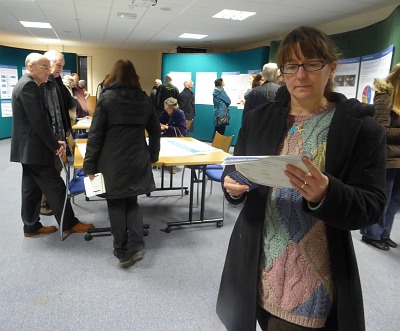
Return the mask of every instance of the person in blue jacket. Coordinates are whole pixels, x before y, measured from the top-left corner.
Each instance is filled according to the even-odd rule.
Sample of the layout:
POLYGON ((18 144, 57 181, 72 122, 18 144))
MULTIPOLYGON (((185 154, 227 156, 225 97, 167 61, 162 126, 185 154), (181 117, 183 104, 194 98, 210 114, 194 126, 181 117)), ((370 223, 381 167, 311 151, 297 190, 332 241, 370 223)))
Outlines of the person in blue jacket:
POLYGON ((214 81, 215 87, 213 92, 214 114, 214 124, 215 130, 214 128, 213 137, 216 131, 217 132, 223 135, 225 132, 226 127, 229 123, 222 124, 218 123, 218 119, 226 115, 230 117, 229 113, 229 109, 228 107, 231 103, 231 101, 224 89, 224 82, 222 78, 218 78, 214 81))
POLYGON ((168 97, 164 102, 164 110, 159 118, 161 130, 164 137, 181 137, 187 135, 186 122, 186 118, 184 112, 179 108, 177 99, 172 97, 168 97))

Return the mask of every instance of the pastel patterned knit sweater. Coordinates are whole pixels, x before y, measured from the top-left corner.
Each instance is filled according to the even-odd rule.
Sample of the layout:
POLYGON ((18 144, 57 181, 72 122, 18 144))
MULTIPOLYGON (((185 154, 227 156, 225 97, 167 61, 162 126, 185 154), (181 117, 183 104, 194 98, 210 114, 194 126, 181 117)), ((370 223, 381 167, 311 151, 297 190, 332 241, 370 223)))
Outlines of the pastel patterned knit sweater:
MULTIPOLYGON (((324 326, 331 307, 332 299, 332 287, 329 255, 325 224, 321 221, 305 213, 302 207, 302 197, 297 190, 290 188, 272 188, 268 194, 263 234, 263 249, 261 255, 259 290, 259 303, 265 310, 278 317, 298 325, 311 328, 320 328, 324 326)), ((331 105, 310 115, 304 116, 287 115, 287 131, 281 144, 280 155, 308 155, 322 172, 325 167, 325 156, 327 136, 335 108, 331 105)))

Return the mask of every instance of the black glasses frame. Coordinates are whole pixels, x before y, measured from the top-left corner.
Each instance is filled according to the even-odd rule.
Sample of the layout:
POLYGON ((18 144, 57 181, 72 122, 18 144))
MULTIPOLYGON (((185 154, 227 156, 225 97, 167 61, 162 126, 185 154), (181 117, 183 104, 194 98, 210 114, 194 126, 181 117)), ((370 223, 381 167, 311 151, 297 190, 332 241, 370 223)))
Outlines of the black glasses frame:
POLYGON ((293 74, 297 73, 300 67, 304 67, 302 68, 307 72, 313 72, 318 71, 323 69, 325 65, 326 65, 330 62, 322 61, 313 61, 311 62, 299 64, 287 64, 283 65, 279 68, 282 74, 293 74), (321 67, 317 69, 313 70, 310 70, 306 67, 311 64, 317 64, 315 63, 320 63, 321 65, 321 67), (285 66, 296 66, 297 68, 295 71, 291 72, 289 72, 285 71, 285 66))

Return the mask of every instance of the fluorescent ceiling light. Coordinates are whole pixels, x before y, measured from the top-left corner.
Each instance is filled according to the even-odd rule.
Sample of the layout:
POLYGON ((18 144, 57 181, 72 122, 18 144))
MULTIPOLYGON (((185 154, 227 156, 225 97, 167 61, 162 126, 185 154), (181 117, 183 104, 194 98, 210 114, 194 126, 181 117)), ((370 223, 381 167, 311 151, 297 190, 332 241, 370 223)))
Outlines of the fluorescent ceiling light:
POLYGON ((135 13, 122 12, 118 12, 117 15, 118 18, 125 19, 135 19, 137 18, 137 14, 135 13))
POLYGON ((252 12, 240 11, 225 9, 211 17, 216 18, 221 18, 226 19, 237 20, 241 21, 247 18, 256 14, 256 12, 252 12))
POLYGON ((202 39, 208 36, 208 35, 197 34, 185 33, 181 35, 180 34, 179 38, 194 39, 202 39))
POLYGON ((45 28, 52 29, 52 27, 49 23, 39 22, 21 21, 20 22, 24 27, 31 28, 45 28))
POLYGON ((36 38, 41 42, 47 44, 61 44, 61 40, 60 39, 56 39, 42 38, 36 38))

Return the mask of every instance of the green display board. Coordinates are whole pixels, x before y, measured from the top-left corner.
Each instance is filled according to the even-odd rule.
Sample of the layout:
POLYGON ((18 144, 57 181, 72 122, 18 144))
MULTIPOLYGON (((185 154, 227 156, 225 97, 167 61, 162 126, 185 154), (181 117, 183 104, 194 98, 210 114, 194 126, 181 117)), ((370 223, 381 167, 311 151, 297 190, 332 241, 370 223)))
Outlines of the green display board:
MULTIPOLYGON (((223 72, 239 72, 247 75, 249 70, 261 70, 263 65, 268 62, 269 54, 269 47, 261 47, 255 49, 237 52, 218 54, 163 54, 162 61, 162 77, 171 72, 190 72, 194 85, 193 91, 196 95, 196 88, 199 88, 196 83, 196 73, 201 72, 216 72, 219 78, 223 72)), ((197 139, 204 141, 211 141, 214 129, 213 114, 213 105, 196 104, 196 116, 194 122, 194 132, 189 134, 197 139)), ((242 110, 237 109, 233 99, 230 108, 231 117, 230 124, 226 129, 225 135, 234 135, 234 144, 236 141, 241 124, 242 114, 242 110)), ((212 89, 208 92, 212 95, 212 89)))
MULTIPOLYGON (((385 49, 391 45, 394 45, 394 50, 392 64, 400 63, 400 7, 399 5, 388 18, 384 20, 364 28, 343 33, 331 35, 330 36, 338 47, 341 53, 341 58, 354 58, 377 53, 385 49)), ((271 62, 276 62, 276 52, 281 41, 272 41, 270 47, 270 58, 271 62)))
MULTIPOLYGON (((0 66, 5 66, 16 67, 17 71, 18 79, 22 76, 22 71, 25 66, 25 60, 27 55, 33 52, 44 53, 43 51, 34 50, 30 49, 23 49, 4 46, 0 46, 0 66)), ((12 116, 3 116, 3 111, 0 114, 0 139, 8 138, 11 137, 12 125, 12 116)), ((65 58, 65 65, 64 69, 73 72, 77 72, 77 55, 73 53, 63 53, 65 58)), ((8 98, 4 98, 4 94, 1 100, 0 107, 4 107, 4 103, 9 104, 12 100, 8 98)), ((4 80, 6 77, 0 77, 0 80, 4 80)))

